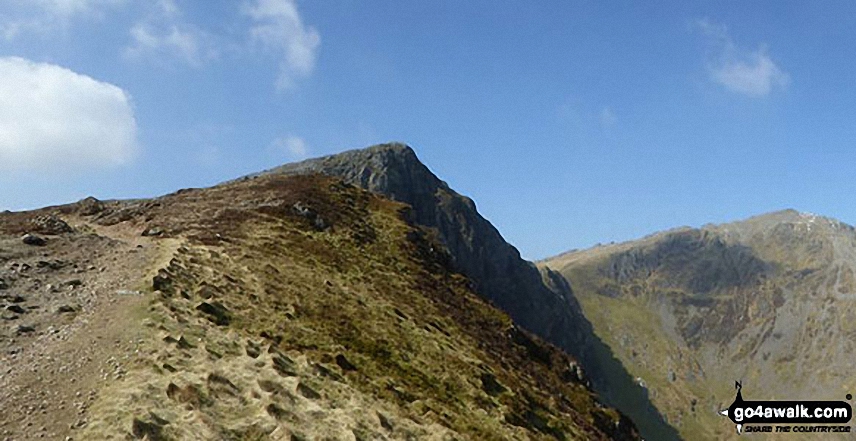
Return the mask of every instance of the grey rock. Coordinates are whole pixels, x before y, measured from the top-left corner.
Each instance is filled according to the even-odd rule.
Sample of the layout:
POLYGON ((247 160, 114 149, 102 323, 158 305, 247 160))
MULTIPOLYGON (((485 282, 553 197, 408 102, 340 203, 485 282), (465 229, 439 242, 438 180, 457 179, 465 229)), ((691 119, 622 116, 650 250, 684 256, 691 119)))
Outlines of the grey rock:
POLYGON ((160 236, 164 234, 163 230, 161 228, 157 227, 152 227, 145 229, 141 234, 142 236, 147 237, 151 237, 160 236))
POLYGON ((15 333, 18 335, 34 333, 36 328, 30 325, 17 325, 13 327, 15 333))
MULTIPOLYGON (((517 249, 505 241, 497 229, 477 212, 475 203, 470 199, 457 193, 430 171, 417 157, 414 151, 404 144, 393 143, 380 145, 282 166, 263 173, 296 175, 320 173, 341 178, 346 182, 410 205, 412 209, 408 216, 413 223, 437 230, 453 267, 473 280, 476 291, 507 312, 519 324, 578 357, 585 357, 585 348, 592 331, 567 283, 554 283, 551 287, 545 284, 539 271, 532 263, 522 259, 517 249)), ((444 252, 429 247, 429 252, 442 261, 444 252)), ((306 206, 293 207, 305 216, 312 216, 306 206)))
POLYGON ((22 242, 27 245, 36 246, 43 246, 47 244, 47 241, 43 238, 37 235, 28 233, 22 237, 22 242))
POLYGON ((79 214, 83 216, 89 216, 94 215, 100 213, 104 210, 104 204, 99 200, 91 196, 77 202, 77 209, 79 214))
POLYGON ((12 304, 14 305, 10 305, 5 308, 7 311, 12 312, 18 314, 23 314, 27 312, 24 308, 17 304, 12 304))
POLYGON ((231 319, 229 312, 225 306, 218 302, 214 302, 210 303, 206 302, 202 302, 195 308, 199 311, 205 314, 208 320, 220 326, 225 326, 230 323, 231 319))
POLYGON ((73 228, 60 218, 54 215, 41 215, 31 221, 36 231, 43 234, 57 235, 74 232, 73 228))

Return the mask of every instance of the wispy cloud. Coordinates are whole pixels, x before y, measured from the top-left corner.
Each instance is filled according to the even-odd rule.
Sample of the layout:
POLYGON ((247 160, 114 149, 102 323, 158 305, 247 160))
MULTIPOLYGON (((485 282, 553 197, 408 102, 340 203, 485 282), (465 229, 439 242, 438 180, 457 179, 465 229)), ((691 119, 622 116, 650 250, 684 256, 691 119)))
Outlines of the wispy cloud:
POLYGON ((613 111, 608 107, 604 107, 601 111, 599 116, 600 122, 601 127, 605 130, 611 129, 615 125, 617 120, 615 115, 613 111))
POLYGON ((310 151, 304 139, 293 135, 282 137, 276 139, 271 143, 270 147, 274 154, 285 154, 290 160, 303 159, 309 156, 310 151))
POLYGON ((300 16, 295 0, 257 0, 251 3, 245 4, 244 12, 253 22, 250 32, 252 40, 266 49, 274 51, 280 59, 278 76, 276 82, 276 88, 281 91, 291 89, 298 79, 308 77, 314 69, 320 41, 319 33, 312 26, 305 26, 300 16))
POLYGON ((0 107, 0 171, 40 171, 60 169, 71 172, 116 166, 130 161, 135 154, 137 127, 129 95, 120 88, 53 64, 39 63, 16 57, 0 58, 0 107))
POLYGON ((46 37, 52 36, 65 31, 73 19, 82 18, 100 18, 105 10, 114 6, 124 4, 128 0, 30 0, 26 1, 0 1, 0 36, 7 40, 11 40, 26 34, 35 34, 46 37))
POLYGON ((731 37, 726 26, 714 23, 707 19, 701 19, 696 22, 697 28, 707 37, 710 50, 707 69, 711 80, 721 85, 730 91, 754 97, 761 97, 769 95, 775 88, 784 88, 790 83, 790 77, 773 60, 769 54, 766 46, 762 45, 753 50, 738 46, 731 37))
POLYGON ((210 35, 182 19, 182 13, 175 0, 158 0, 152 7, 147 16, 135 24, 130 30, 131 44, 124 49, 125 57, 132 60, 153 59, 159 61, 166 61, 170 59, 176 59, 192 66, 199 67, 207 61, 217 58, 218 53, 210 35))

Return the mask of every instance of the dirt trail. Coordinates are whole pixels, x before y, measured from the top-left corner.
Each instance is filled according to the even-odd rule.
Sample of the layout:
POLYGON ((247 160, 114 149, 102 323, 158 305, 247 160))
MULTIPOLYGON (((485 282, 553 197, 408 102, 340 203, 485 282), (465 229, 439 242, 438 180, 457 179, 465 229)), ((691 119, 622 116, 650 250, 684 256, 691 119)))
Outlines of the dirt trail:
POLYGON ((19 236, 0 236, 0 287, 5 285, 0 294, 0 440, 75 439, 75 433, 88 423, 87 410, 102 388, 123 377, 142 339, 144 330, 141 319, 149 294, 148 284, 157 267, 167 262, 176 247, 175 240, 160 240, 140 236, 140 232, 127 226, 102 227, 86 223, 82 218, 64 218, 76 232, 46 237, 48 243, 43 246, 25 245, 19 236))

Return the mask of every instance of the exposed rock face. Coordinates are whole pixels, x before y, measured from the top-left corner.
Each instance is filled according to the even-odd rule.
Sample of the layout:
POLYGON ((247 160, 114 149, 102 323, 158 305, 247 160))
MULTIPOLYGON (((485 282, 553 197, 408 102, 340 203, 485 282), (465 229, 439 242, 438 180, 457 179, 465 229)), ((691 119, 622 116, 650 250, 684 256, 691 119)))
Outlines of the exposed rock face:
POLYGON ((840 399, 843 391, 853 390, 852 367, 855 329, 852 302, 856 297, 856 229, 833 219, 787 210, 734 223, 666 231, 637 241, 564 254, 545 261, 546 265, 562 273, 571 283, 596 331, 633 375, 641 377, 654 402, 687 439, 726 439, 733 436, 733 430, 712 412, 733 398, 733 380, 742 380, 754 399, 840 399))
POLYGON ((539 270, 535 265, 521 258, 517 249, 505 241, 495 227, 479 214, 473 201, 457 193, 422 164, 412 149, 404 144, 391 143, 281 166, 262 174, 322 174, 341 178, 346 182, 410 205, 412 209, 410 216, 415 223, 436 230, 440 240, 449 250, 455 267, 473 281, 477 292, 505 311, 521 326, 555 344, 582 362, 594 387, 606 401, 631 417, 646 438, 665 440, 678 438, 676 432, 665 423, 649 401, 645 390, 635 385, 632 378, 593 332, 591 325, 584 316, 570 286, 561 275, 548 269, 539 270))
POLYGON ((346 182, 411 205, 413 220, 418 224, 436 229, 442 242, 447 246, 458 269, 474 281, 476 290, 512 316, 519 324, 558 345, 577 357, 583 357, 591 327, 580 313, 579 307, 567 284, 555 283, 548 288, 542 281, 539 271, 533 264, 522 259, 517 249, 505 241, 495 227, 479 214, 472 200, 455 192, 421 163, 412 149, 404 144, 391 143, 282 166, 265 173, 302 174, 319 173, 342 178, 346 182))
POLYGON ((73 230, 65 221, 54 215, 43 215, 35 217, 32 221, 34 231, 43 234, 54 235, 58 235, 73 232, 73 230))

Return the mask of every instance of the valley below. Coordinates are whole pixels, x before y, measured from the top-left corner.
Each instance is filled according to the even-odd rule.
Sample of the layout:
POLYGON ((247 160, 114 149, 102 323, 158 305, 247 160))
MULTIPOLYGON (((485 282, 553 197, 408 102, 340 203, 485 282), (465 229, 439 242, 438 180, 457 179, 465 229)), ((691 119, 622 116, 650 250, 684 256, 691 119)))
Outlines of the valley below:
POLYGON ((584 251, 565 254, 541 262, 573 281, 574 294, 579 298, 586 316, 623 364, 647 390, 654 404, 685 439, 725 439, 737 437, 733 426, 716 413, 734 401, 734 381, 742 381, 745 395, 757 400, 844 400, 856 385, 848 370, 852 363, 854 320, 851 304, 856 238, 853 227, 832 219, 788 210, 729 224, 680 229, 656 234, 635 242, 603 246, 584 251))

